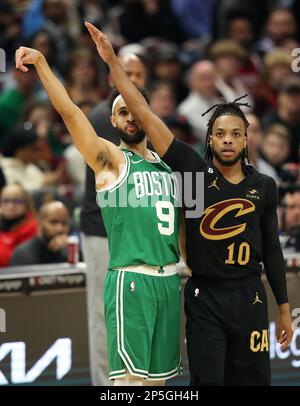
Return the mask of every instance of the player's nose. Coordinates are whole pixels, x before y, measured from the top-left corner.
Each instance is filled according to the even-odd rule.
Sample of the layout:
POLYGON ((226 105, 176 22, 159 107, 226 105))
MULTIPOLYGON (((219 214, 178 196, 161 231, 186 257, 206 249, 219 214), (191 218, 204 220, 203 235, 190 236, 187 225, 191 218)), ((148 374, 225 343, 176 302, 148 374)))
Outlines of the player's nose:
POLYGON ((224 144, 232 144, 232 136, 231 138, 230 134, 225 134, 225 135, 223 139, 224 144))
POLYGON ((134 122, 135 120, 132 114, 130 113, 129 112, 127 119, 128 122, 134 122))

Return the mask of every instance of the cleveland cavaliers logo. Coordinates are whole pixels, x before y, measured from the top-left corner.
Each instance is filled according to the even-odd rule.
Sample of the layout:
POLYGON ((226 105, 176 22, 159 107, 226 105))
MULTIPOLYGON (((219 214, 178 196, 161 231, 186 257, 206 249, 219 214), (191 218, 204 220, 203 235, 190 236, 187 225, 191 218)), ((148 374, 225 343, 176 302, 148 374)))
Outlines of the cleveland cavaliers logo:
POLYGON ((221 240, 229 238, 237 235, 241 233, 245 230, 247 223, 243 223, 236 225, 222 228, 217 226, 218 221, 222 219, 228 213, 232 212, 232 217, 236 218, 255 211, 255 205, 250 201, 245 199, 239 198, 241 199, 235 198, 222 201, 214 204, 205 209, 203 213, 203 217, 200 224, 200 233, 206 238, 210 240, 221 240))

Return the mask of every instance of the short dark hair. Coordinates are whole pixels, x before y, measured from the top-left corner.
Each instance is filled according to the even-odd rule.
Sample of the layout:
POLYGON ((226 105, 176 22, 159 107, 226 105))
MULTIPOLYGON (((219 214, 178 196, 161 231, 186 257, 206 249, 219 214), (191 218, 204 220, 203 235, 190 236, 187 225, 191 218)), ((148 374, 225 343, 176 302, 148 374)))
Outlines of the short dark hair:
MULTIPOLYGON (((108 97, 108 98, 110 109, 112 109, 112 106, 114 101, 120 94, 120 93, 117 88, 113 88, 110 93, 108 97)), ((138 88, 138 89, 142 95, 145 99, 148 104, 149 104, 149 97, 147 91, 143 88, 138 88)))
MULTIPOLYGON (((206 137, 205 148, 205 159, 210 161, 213 159, 213 155, 212 150, 210 144, 210 137, 214 123, 218 117, 226 115, 236 116, 242 119, 245 125, 246 133, 247 137, 247 130, 249 123, 244 113, 241 108, 243 106, 250 107, 249 103, 241 103, 238 101, 247 96, 247 95, 238 98, 232 102, 226 102, 224 99, 221 103, 213 105, 211 108, 201 115, 203 116, 210 112, 211 110, 215 109, 207 124, 208 128, 206 137)), ((249 163, 248 152, 247 146, 242 156, 242 164, 246 164, 249 163)))
POLYGON ((2 145, 2 152, 4 157, 14 157, 17 150, 26 147, 26 146, 35 144, 38 140, 38 135, 33 128, 29 129, 23 128, 25 127, 21 125, 19 125, 11 131, 4 139, 2 145))

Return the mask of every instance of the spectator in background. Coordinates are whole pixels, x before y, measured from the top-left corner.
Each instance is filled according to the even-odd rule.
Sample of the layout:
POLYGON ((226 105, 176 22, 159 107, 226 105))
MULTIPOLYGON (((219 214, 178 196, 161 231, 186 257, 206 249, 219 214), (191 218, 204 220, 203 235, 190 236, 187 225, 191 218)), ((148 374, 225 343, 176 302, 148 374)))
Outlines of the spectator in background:
MULTIPOLYGON (((290 135, 288 129, 284 125, 280 124, 274 124, 266 129, 265 133, 261 147, 262 155, 267 162, 276 170, 277 175, 282 181, 286 181, 290 180, 288 174, 289 174, 285 169, 284 171, 283 165, 287 160, 290 154, 290 135)), ((292 180, 295 180, 293 176, 292 175, 292 180)))
POLYGON ((299 161, 299 152, 300 130, 300 80, 297 78, 288 78, 281 86, 278 96, 278 109, 271 112, 263 118, 262 123, 265 128, 276 123, 282 124, 287 127, 290 133, 290 140, 291 152, 288 161, 298 163, 299 161))
POLYGON ((287 233, 290 233, 293 227, 300 226, 300 185, 295 185, 297 186, 292 186, 286 190, 282 200, 282 205, 283 209, 281 221, 281 230, 287 233))
MULTIPOLYGON (((53 70, 58 77, 61 78, 61 75, 58 70, 57 63, 57 50, 56 44, 49 32, 45 29, 41 29, 28 39, 28 43, 30 47, 33 47, 41 52, 43 52, 49 60, 50 65, 53 70)), ((10 89, 15 86, 15 80, 14 78, 16 74, 14 70, 5 75, 4 82, 4 89, 6 90, 10 89)), ((47 97, 46 93, 37 80, 34 87, 35 92, 38 99, 46 99, 47 97)), ((14 53, 11 58, 14 59, 14 53)), ((10 58, 7 54, 7 60, 10 58)), ((13 49, 15 50, 17 46, 13 49)))
POLYGON ((234 41, 245 49, 249 49, 254 40, 254 36, 252 20, 250 14, 243 10, 235 9, 228 14, 226 35, 228 39, 234 41))
POLYGON ((6 54, 6 64, 8 69, 13 63, 15 49, 20 45, 21 41, 21 22, 19 17, 16 13, 13 6, 9 0, 1 0, 0 5, 0 48, 4 49, 6 54))
MULTIPOLYGON (((215 42, 211 47, 210 52, 211 58, 215 65, 216 69, 216 87, 221 95, 228 101, 234 100, 248 93, 247 97, 247 101, 250 106, 254 106, 253 98, 239 77, 239 73, 243 60, 247 55, 244 49, 239 45, 233 41, 229 40, 223 40, 215 42)), ((245 109, 249 112, 249 108, 245 109)))
POLYGON ((275 0, 252 0, 246 3, 245 0, 215 0, 214 5, 214 14, 215 20, 214 22, 215 38, 224 38, 226 34, 227 22, 231 14, 237 10, 242 10, 250 16, 253 23, 254 32, 255 36, 260 35, 261 31, 270 7, 270 2, 273 6, 275 0))
POLYGON ((272 51, 273 49, 281 46, 282 42, 289 38, 294 38, 296 34, 297 30, 297 24, 294 16, 290 9, 281 7, 276 7, 270 12, 267 20, 265 26, 265 33, 262 39, 258 43, 256 47, 257 50, 261 56, 267 53, 272 51))
POLYGON ((1 166, 8 184, 15 183, 19 183, 28 192, 38 191, 45 186, 54 186, 58 184, 62 176, 63 169, 60 166, 56 171, 50 172, 43 172, 37 165, 40 157, 39 152, 38 134, 32 129, 28 130, 21 126, 12 131, 6 138, 3 143, 2 151, 3 153, 3 158, 0 158, 0 166, 1 166))
POLYGON ((106 9, 113 6, 114 1, 100 0, 80 0, 78 6, 81 21, 88 21, 94 24, 100 24, 102 27, 106 22, 106 9))
POLYGON ((287 53, 292 54, 293 50, 296 48, 300 48, 300 44, 299 40, 298 40, 294 38, 288 38, 284 40, 281 43, 280 49, 282 49, 286 51, 287 53))
POLYGON ((69 212, 66 206, 62 203, 58 201, 52 201, 41 206, 38 215, 38 235, 32 239, 18 246, 14 251, 10 261, 10 266, 23 265, 45 264, 67 262, 67 254, 68 234, 70 230, 69 224, 70 220, 69 212))
POLYGON ((138 42, 144 38, 149 37, 158 37, 178 44, 182 43, 185 37, 177 20, 170 7, 169 0, 134 0, 127 4, 119 18, 120 32, 127 42, 138 42))
POLYGON ((293 58, 287 51, 278 48, 265 55, 263 62, 264 71, 263 77, 256 89, 255 94, 255 111, 260 117, 267 113, 272 109, 276 109, 278 105, 277 100, 279 90, 285 80, 294 75, 291 69, 293 58))
POLYGON ((191 127, 185 117, 182 115, 174 113, 165 118, 164 122, 167 126, 172 132, 175 138, 189 144, 193 144, 197 141, 196 140, 193 136, 191 127))
POLYGON ((58 65, 62 66, 69 51, 73 44, 73 39, 79 31, 80 27, 79 17, 78 13, 77 2, 73 1, 57 0, 35 0, 32 3, 30 8, 24 17, 23 26, 25 37, 30 37, 38 31, 44 29, 49 32, 55 42, 57 49, 58 65))
POLYGON ((245 87, 253 93, 255 91, 260 78, 261 63, 259 57, 253 52, 252 47, 254 36, 253 23, 250 14, 242 10, 235 10, 228 14, 227 29, 227 39, 233 41, 242 47, 245 52, 245 56, 240 61, 239 77, 243 83, 245 87))
POLYGON ((167 126, 173 134, 175 138, 180 140, 191 145, 203 158, 205 153, 204 149, 204 145, 195 137, 194 137, 191 126, 185 117, 181 114, 175 113, 165 118, 164 121, 167 126))
POLYGON ((83 101, 89 101, 97 104, 101 99, 100 74, 97 62, 89 49, 81 48, 72 52, 68 59, 67 65, 66 88, 72 100, 77 104, 83 101))
POLYGON ((28 38, 32 36, 35 32, 39 31, 44 24, 45 23, 45 19, 43 13, 43 6, 44 0, 31 0, 30 5, 24 14, 22 24, 22 37, 24 38, 28 38))
POLYGON ((165 81, 159 81, 154 83, 149 87, 149 91, 150 107, 153 113, 162 119, 163 119, 175 112, 176 104, 176 100, 175 91, 171 84, 165 81))
POLYGON ((65 127, 61 121, 56 120, 56 113, 48 101, 35 101, 26 105, 24 113, 24 125, 29 128, 33 128, 36 132, 38 136, 40 149, 39 158, 48 169, 54 168, 63 154, 64 151, 70 142, 70 136, 65 136, 65 127))
POLYGON ((275 169, 267 162, 262 158, 260 154, 260 150, 262 145, 263 138, 263 134, 260 122, 258 118, 253 114, 247 114, 246 117, 248 121, 249 125, 247 129, 247 142, 248 154, 250 162, 260 173, 267 175, 271 177, 278 183, 278 178, 275 169))
POLYGON ((281 234, 280 239, 281 244, 284 252, 300 252, 300 185, 294 185, 286 190, 282 200, 282 204, 279 213, 279 226, 281 234))
MULTIPOLYGON (((53 38, 49 32, 45 29, 42 29, 37 32, 28 40, 29 46, 43 53, 49 62, 49 64, 55 73, 61 78, 58 68, 62 68, 57 66, 58 65, 57 60, 57 46, 53 38)), ((42 89, 42 87, 39 88, 42 89)))
POLYGON ((194 63, 187 74, 187 80, 190 91, 188 96, 178 107, 178 112, 186 117, 192 128, 194 136, 205 145, 205 141, 207 129, 207 122, 206 118, 202 117, 201 114, 209 109, 213 105, 219 102, 219 94, 216 88, 215 82, 216 80, 216 75, 215 68, 212 62, 205 60, 194 63))
POLYGON ((35 92, 36 74, 35 69, 29 68, 28 76, 22 72, 15 69, 13 71, 13 76, 15 80, 15 85, 14 87, 3 92, 0 96, 0 141, 3 139, 22 117, 22 114, 27 103, 35 98, 35 92))
POLYGON ((214 9, 214 0, 170 0, 171 6, 174 13, 178 19, 178 22, 184 33, 188 39, 200 39, 211 38, 212 34, 212 17, 214 9))
POLYGON ((2 189, 6 184, 6 180, 2 169, 0 165, 0 193, 2 189))
POLYGON ((37 223, 34 217, 34 210, 32 202, 27 192, 18 184, 13 184, 4 186, 0 194, 0 267, 5 267, 9 265, 10 258, 16 246, 35 236, 37 233, 37 223))
POLYGON ((150 69, 150 74, 151 80, 158 81, 169 81, 176 90, 176 101, 181 102, 187 95, 187 89, 182 80, 182 73, 183 67, 179 57, 179 49, 176 44, 161 40, 158 38, 148 38, 142 41, 147 61, 149 61, 150 69))
POLYGON ((29 40, 29 46, 34 48, 38 50, 43 53, 49 62, 49 66, 50 65, 52 69, 56 67, 57 63, 57 47, 55 42, 53 38, 50 33, 46 30, 45 29, 41 29, 41 30, 35 33, 29 40))

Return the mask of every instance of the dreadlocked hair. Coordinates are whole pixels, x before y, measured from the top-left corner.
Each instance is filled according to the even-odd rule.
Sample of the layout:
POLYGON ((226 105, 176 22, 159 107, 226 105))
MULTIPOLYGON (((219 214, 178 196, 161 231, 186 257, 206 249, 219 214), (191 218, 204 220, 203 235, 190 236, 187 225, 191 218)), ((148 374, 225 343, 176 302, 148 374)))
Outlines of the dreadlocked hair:
MULTIPOLYGON (((208 110, 201 115, 204 116, 211 111, 215 109, 207 125, 208 127, 205 144, 205 159, 211 161, 212 161, 213 157, 213 153, 210 144, 210 136, 212 133, 212 128, 215 121, 218 117, 225 115, 229 115, 236 116, 241 118, 245 124, 246 130, 246 137, 247 135, 247 128, 249 124, 244 113, 240 107, 252 107, 248 103, 244 103, 238 102, 247 96, 247 94, 236 99, 232 102, 227 102, 223 99, 221 99, 221 103, 214 105, 208 110)), ((247 146, 244 150, 241 160, 242 165, 249 165, 248 150, 247 146)))

